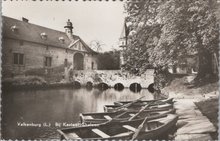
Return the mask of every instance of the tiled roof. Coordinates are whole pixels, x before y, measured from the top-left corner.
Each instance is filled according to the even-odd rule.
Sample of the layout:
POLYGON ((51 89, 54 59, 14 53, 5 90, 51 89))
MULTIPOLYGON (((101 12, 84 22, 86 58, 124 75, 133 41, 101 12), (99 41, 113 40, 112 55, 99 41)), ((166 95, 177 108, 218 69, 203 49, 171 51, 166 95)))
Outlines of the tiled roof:
POLYGON ((22 21, 8 17, 4 16, 2 16, 3 22, 3 27, 2 29, 3 33, 3 37, 8 38, 16 39, 21 40, 28 41, 41 44, 58 47, 64 48, 68 48, 69 45, 73 42, 80 39, 87 50, 88 51, 94 53, 95 53, 92 49, 87 46, 80 38, 79 36, 73 35, 73 40, 69 39, 65 32, 58 31, 53 29, 51 29, 37 25, 27 22, 22 21), (13 31, 13 27, 14 29, 16 31, 13 31), (41 36, 45 36, 45 40, 44 37, 41 36), (61 41, 62 39, 63 41, 63 42, 61 41))

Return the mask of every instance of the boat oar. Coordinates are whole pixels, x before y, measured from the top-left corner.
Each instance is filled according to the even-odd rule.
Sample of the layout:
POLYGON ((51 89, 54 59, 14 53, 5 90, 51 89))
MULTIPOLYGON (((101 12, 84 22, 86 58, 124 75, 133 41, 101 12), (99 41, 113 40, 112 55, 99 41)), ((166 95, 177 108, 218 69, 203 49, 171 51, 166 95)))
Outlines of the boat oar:
POLYGON ((131 140, 135 140, 138 136, 140 132, 144 126, 145 122, 147 121, 148 117, 146 117, 143 121, 138 127, 133 135, 131 140))
POLYGON ((146 105, 142 108, 140 108, 142 109, 128 120, 129 121, 130 121, 137 117, 140 113, 141 115, 141 112, 145 110, 146 108, 150 106, 152 102, 146 105))
MULTIPOLYGON (((124 108, 128 107, 134 103, 138 102, 138 101, 144 97, 146 97, 144 96, 142 97, 141 97, 138 99, 131 102, 120 107, 116 109, 116 112, 122 110, 120 109, 124 108)), ((128 112, 126 111, 118 115, 110 120, 104 123, 106 124, 111 122, 122 116, 128 112)))
POLYGON ((57 133, 58 131, 66 140, 70 140, 69 139, 66 135, 67 134, 64 134, 61 130, 57 129, 57 133))
POLYGON ((133 104, 137 102, 141 99, 145 97, 146 96, 144 96, 140 97, 140 98, 129 103, 119 107, 115 109, 117 111, 122 110, 120 109, 126 108, 133 104))

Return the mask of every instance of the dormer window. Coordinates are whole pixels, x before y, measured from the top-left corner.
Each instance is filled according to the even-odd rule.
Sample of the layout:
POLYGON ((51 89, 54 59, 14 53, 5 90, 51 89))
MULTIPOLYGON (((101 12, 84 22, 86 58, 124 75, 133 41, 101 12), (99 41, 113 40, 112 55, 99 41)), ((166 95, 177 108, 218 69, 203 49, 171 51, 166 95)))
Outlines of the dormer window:
POLYGON ((62 43, 64 43, 65 40, 64 37, 59 37, 59 41, 62 43))
POLYGON ((18 31, 18 27, 15 25, 11 27, 11 29, 13 32, 17 32, 18 31))
POLYGON ((46 40, 47 38, 47 34, 45 32, 40 34, 42 39, 46 40))

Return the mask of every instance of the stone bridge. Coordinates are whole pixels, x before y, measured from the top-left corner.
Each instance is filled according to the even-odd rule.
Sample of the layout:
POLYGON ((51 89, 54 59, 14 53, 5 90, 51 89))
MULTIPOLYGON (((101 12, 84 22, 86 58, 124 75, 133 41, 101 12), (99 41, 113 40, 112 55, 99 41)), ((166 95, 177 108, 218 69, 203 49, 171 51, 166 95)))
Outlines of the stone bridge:
POLYGON ((74 70, 73 73, 73 81, 78 81, 80 84, 85 86, 88 82, 90 82, 94 85, 97 85, 101 83, 105 83, 110 87, 114 87, 115 85, 115 84, 119 83, 123 84, 124 87, 128 87, 133 83, 138 83, 140 84, 142 88, 146 88, 152 83, 153 83, 154 78, 153 77, 154 70, 152 69, 150 69, 140 76, 133 75, 127 72, 123 72, 120 70, 74 70))

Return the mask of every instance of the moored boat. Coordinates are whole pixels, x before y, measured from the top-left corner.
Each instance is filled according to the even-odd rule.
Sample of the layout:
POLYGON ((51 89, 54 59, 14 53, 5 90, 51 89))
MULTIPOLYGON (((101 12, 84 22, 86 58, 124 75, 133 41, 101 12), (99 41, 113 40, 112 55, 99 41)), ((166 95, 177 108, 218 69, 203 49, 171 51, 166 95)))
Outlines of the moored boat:
MULTIPOLYGON (((130 105, 127 107, 123 108, 122 106, 116 105, 104 105, 104 112, 112 112, 124 109, 125 110, 140 110, 143 106, 147 105, 146 104, 144 105, 130 105)), ((165 103, 163 104, 155 104, 151 105, 146 109, 153 110, 157 109, 164 110, 168 110, 173 108, 173 104, 169 104, 165 103)))
MULTIPOLYGON (((107 112, 93 113, 81 113, 80 115, 80 119, 81 123, 92 124, 98 124, 106 122, 113 120, 118 121, 123 121, 128 120, 137 114, 140 111, 132 110, 134 111, 130 111, 124 110, 126 111, 107 112)), ((163 116, 167 114, 173 114, 175 113, 175 109, 171 109, 167 110, 159 110, 161 111, 153 110, 143 110, 139 115, 132 119, 141 119, 147 117, 149 118, 147 119, 155 119, 163 116)))
POLYGON ((61 140, 64 139, 68 140, 70 139, 75 140, 79 139, 100 140, 124 139, 143 139, 147 140, 152 139, 156 139, 161 135, 168 131, 175 126, 178 118, 178 116, 171 114, 169 114, 164 117, 152 120, 148 120, 147 118, 143 119, 127 121, 114 122, 105 123, 103 124, 89 125, 81 127, 76 127, 65 129, 58 130, 61 136, 61 140))
MULTIPOLYGON (((169 99, 164 99, 150 100, 139 100, 136 102, 132 104, 135 105, 139 105, 154 104, 165 104, 163 103, 173 104, 174 100, 173 102, 173 98, 167 98, 169 99)), ((113 103, 115 104, 114 105, 120 106, 133 102, 131 101, 117 101, 113 103)))

